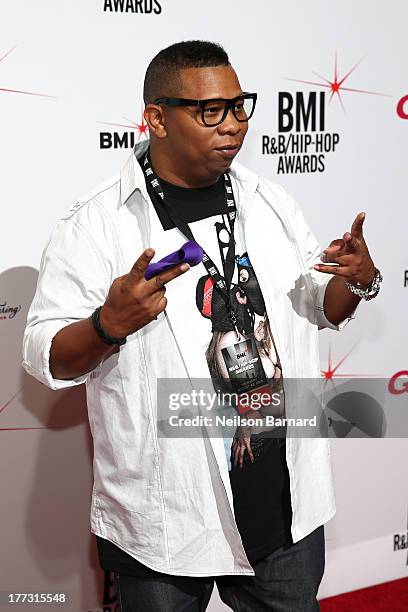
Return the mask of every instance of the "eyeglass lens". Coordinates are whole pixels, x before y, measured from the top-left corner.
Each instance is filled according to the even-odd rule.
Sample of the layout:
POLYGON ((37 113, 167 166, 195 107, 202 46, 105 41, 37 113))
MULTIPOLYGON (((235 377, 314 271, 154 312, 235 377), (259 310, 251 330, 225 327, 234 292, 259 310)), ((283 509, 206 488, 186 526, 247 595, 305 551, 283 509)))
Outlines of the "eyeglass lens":
MULTIPOLYGON (((222 122, 226 115, 226 108, 229 102, 219 101, 209 101, 203 106, 202 111, 203 122, 208 126, 213 126, 222 122)), ((254 100, 251 98, 241 98, 236 100, 233 110, 234 115, 238 121, 247 121, 253 112, 254 104, 254 100)))

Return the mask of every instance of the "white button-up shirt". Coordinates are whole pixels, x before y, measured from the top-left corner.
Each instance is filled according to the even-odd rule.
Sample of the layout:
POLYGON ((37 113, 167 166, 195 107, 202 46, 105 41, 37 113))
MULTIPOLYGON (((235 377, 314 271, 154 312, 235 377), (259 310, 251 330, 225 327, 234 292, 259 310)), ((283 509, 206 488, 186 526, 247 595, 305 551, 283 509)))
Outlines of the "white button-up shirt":
MULTIPOLYGON (((169 316, 165 313, 129 337, 127 343, 89 373, 73 380, 56 380, 50 374, 49 355, 52 339, 61 328, 76 321, 89 317, 96 307, 104 303, 112 281, 128 272, 136 259, 150 244, 149 210, 152 206, 146 190, 144 175, 136 158, 145 152, 148 142, 136 146, 120 174, 79 200, 58 222, 43 253, 36 293, 29 312, 23 347, 23 365, 27 372, 52 389, 61 389, 85 382, 90 426, 94 442, 94 482, 91 507, 91 532, 109 540, 150 568, 168 574, 190 576, 254 574, 245 553, 235 521, 228 469, 222 437, 184 438, 161 438, 157 431, 157 378, 186 378, 185 366, 169 316)), ((272 332, 280 358, 284 378, 320 378, 318 329, 326 327, 338 330, 352 318, 354 313, 338 326, 327 320, 323 307, 324 292, 331 276, 314 271, 312 265, 319 260, 320 248, 309 229, 297 204, 282 188, 234 162, 231 167, 231 179, 237 206, 237 230, 242 234, 264 298, 272 332)), ((329 441, 325 438, 287 437, 286 449, 292 509, 291 533, 295 543, 335 514, 329 441)), ((288 412, 296 403, 295 384, 285 390, 285 406, 288 412)))

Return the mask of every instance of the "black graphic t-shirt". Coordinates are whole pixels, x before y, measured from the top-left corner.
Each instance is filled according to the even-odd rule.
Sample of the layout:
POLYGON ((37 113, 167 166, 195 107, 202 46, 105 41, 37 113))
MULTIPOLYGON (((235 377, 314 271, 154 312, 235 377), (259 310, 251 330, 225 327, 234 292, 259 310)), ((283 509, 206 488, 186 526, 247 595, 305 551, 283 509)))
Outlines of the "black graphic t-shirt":
MULTIPOLYGON (((250 346, 259 356, 259 367, 273 390, 282 394, 282 372, 271 332, 263 298, 248 254, 245 249, 238 231, 234 231, 236 268, 233 279, 231 296, 241 334, 240 343, 236 345, 235 331, 230 331, 222 297, 217 294, 202 263, 182 277, 194 299, 196 311, 201 314, 194 319, 194 330, 200 323, 204 328, 205 347, 200 345, 195 348, 203 351, 216 389, 222 389, 222 381, 229 380, 229 370, 238 367, 231 364, 244 346, 250 346)), ((254 564, 287 542, 291 542, 291 509, 285 438, 279 437, 279 430, 261 426, 249 428, 237 428, 234 436, 249 436, 254 462, 245 450, 243 465, 234 465, 230 440, 226 449, 234 504, 235 519, 250 563, 254 564)), ((166 198, 178 216, 189 224, 197 241, 213 259, 222 274, 221 251, 222 245, 227 239, 229 226, 226 213, 226 202, 223 175, 218 182, 209 187, 191 189, 179 187, 160 179, 166 198), (215 253, 216 244, 220 251, 215 253)), ((96 536, 101 568, 141 576, 152 576, 160 574, 145 566, 109 540, 96 536)), ((158 218, 161 230, 178 232, 166 211, 166 207, 148 184, 148 191, 158 218)), ((276 408, 265 406, 259 409, 259 416, 277 415, 276 408)), ((243 368, 242 379, 249 379, 256 374, 243 368)), ((188 314, 184 308, 184 318, 188 314)))

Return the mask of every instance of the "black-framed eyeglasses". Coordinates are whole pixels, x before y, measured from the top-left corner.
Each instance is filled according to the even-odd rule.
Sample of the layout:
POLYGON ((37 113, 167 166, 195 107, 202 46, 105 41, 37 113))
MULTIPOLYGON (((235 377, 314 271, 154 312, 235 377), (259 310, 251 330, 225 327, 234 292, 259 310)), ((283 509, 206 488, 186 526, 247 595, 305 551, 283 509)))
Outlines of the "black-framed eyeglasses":
POLYGON ((162 97, 155 100, 153 104, 164 104, 171 107, 175 107, 198 106, 201 110, 201 116, 203 124, 208 127, 213 127, 222 123, 225 119, 230 109, 238 122, 247 122, 252 116, 254 112, 257 99, 257 93, 253 93, 243 92, 242 94, 232 99, 216 98, 199 100, 191 99, 162 97))

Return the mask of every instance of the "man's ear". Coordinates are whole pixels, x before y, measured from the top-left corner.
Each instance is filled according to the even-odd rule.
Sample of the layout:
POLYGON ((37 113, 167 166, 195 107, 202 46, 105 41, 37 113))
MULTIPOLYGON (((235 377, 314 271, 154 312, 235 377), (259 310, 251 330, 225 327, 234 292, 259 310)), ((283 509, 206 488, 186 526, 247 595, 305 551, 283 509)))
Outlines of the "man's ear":
POLYGON ((166 137, 167 134, 165 124, 165 118, 163 109, 161 106, 153 104, 148 104, 144 111, 144 117, 147 123, 149 128, 149 132, 154 134, 158 138, 162 139, 166 137))

